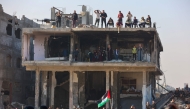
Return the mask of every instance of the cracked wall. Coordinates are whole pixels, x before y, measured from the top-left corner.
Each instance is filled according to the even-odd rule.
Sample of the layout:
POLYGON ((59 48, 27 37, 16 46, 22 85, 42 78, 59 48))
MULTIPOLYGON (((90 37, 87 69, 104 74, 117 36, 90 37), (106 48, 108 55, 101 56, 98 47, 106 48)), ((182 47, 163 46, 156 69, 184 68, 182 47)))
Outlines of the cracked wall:
MULTIPOLYGON (((36 23, 29 19, 24 16, 20 19, 18 19, 14 16, 12 16, 4 12, 3 9, 2 5, 0 3, 0 62, 1 60, 0 67, 0 87, 1 93, 0 100, 0 106, 2 106, 1 103, 7 101, 7 104, 13 102, 19 102, 25 104, 27 104, 28 99, 33 98, 34 98, 34 83, 35 73, 33 72, 26 72, 25 67, 21 67, 21 61, 18 60, 21 59, 21 35, 20 38, 15 36, 15 31, 19 28, 22 32, 22 28, 28 28, 39 27, 39 24, 36 23), (7 31, 6 28, 8 24, 12 26, 11 31, 12 31, 12 35, 7 35, 7 31), (8 64, 7 56, 11 57, 9 61, 10 65, 8 67, 7 62, 8 64), (10 86, 6 89, 2 88, 2 85, 5 85, 10 86), (13 22, 10 22, 10 18, 11 20, 13 22)), ((0 107, 2 109, 4 107, 0 107)))

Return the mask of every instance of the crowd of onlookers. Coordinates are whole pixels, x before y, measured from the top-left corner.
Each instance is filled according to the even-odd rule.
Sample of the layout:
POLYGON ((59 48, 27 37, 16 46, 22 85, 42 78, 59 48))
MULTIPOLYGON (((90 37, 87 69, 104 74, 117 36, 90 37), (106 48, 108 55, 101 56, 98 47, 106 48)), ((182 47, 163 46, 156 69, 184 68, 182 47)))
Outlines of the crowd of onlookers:
MULTIPOLYGON (((112 59, 119 60, 120 52, 120 50, 116 48, 117 49, 112 49, 110 45, 108 45, 106 50, 105 47, 99 47, 92 51, 89 50, 88 55, 88 61, 91 62, 105 61, 108 60, 106 61, 111 61, 112 59)), ((132 58, 133 61, 143 61, 143 58, 144 50, 141 44, 140 43, 138 47, 137 48, 134 44, 134 46, 131 50, 132 58)), ((78 61, 79 54, 79 50, 77 49, 75 49, 73 53, 74 59, 76 61, 78 61)))
MULTIPOLYGON (((124 16, 122 12, 120 10, 117 17, 118 19, 115 25, 114 22, 112 18, 110 17, 108 21, 109 22, 105 22, 107 21, 107 14, 104 10, 100 11, 101 10, 95 10, 94 12, 96 15, 95 26, 99 27, 100 19, 101 21, 101 27, 102 29, 104 24, 105 28, 109 27, 107 26, 112 26, 116 25, 116 27, 122 27, 123 25, 123 20, 124 16)), ((125 23, 124 24, 125 27, 135 28, 139 26, 141 29, 141 27, 145 27, 145 25, 149 25, 147 26, 151 27, 151 23, 152 24, 150 15, 148 15, 146 19, 143 17, 142 16, 140 21, 138 21, 138 20, 134 15, 134 19, 133 16, 130 11, 129 11, 127 15, 126 14, 127 19, 125 23), (133 21, 132 19, 133 17, 133 21)), ((74 28, 76 27, 76 23, 78 20, 78 15, 74 9, 74 12, 71 17, 70 19, 72 20, 72 27, 74 28)), ((63 12, 62 14, 59 10, 56 14, 56 25, 57 27, 61 27, 61 19, 63 12)))
MULTIPOLYGON (((131 27, 135 27, 135 28, 139 26, 141 29, 141 27, 145 27, 146 24, 150 26, 148 27, 151 27, 151 18, 149 14, 147 18, 146 19, 146 21, 144 17, 143 16, 139 22, 134 15, 134 18, 132 22, 132 19, 133 15, 132 15, 130 11, 129 11, 126 17, 127 17, 127 19, 125 23, 125 27, 127 27, 127 26, 131 28, 131 27)), ((96 18, 95 25, 97 24, 97 27, 99 27, 99 23, 101 18, 101 26, 103 29, 103 23, 105 26, 105 28, 109 26, 113 26, 114 28, 114 22, 112 18, 110 17, 107 23, 107 26, 106 23, 107 13, 103 10, 104 11, 96 10, 93 12, 96 14, 96 18)), ((117 23, 115 24, 118 28, 119 27, 123 26, 123 20, 124 16, 122 12, 120 10, 117 17, 118 17, 117 23)))

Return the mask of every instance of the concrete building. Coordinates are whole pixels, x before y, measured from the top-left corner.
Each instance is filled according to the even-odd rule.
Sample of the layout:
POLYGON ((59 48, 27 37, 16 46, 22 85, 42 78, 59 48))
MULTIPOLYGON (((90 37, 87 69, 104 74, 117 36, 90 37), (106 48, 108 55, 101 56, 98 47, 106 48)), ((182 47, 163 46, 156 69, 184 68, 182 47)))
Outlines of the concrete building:
MULTIPOLYGON (((90 109, 98 105, 93 100, 98 100, 107 90, 111 89, 113 109, 124 109, 129 108, 131 104, 135 104, 137 109, 145 109, 145 105, 147 101, 152 102, 152 96, 155 92, 156 84, 156 76, 162 75, 163 73, 160 68, 160 53, 164 50, 156 28, 121 28, 120 33, 117 32, 117 28, 57 28, 53 29, 49 28, 44 29, 42 28, 24 28, 22 32, 22 65, 25 66, 27 71, 36 71, 35 86, 35 105, 36 109, 41 105, 53 106, 53 108, 62 107, 65 109, 73 109, 73 106, 79 106, 86 109, 90 109), (110 45, 114 51, 116 48, 120 50, 119 57, 120 60, 115 60, 107 61, 108 57, 108 52, 106 52, 106 60, 102 61, 96 60, 89 62, 89 52, 96 52, 97 48, 101 47, 105 52, 108 45, 110 45), (133 61, 131 50, 135 44, 138 48, 138 45, 141 44, 144 50, 142 61, 133 61), (34 47, 34 59, 30 59, 31 56, 29 52, 30 45, 34 47), (78 57, 75 56, 75 51, 77 48, 79 51, 78 57), (33 43, 28 39, 33 38, 33 43), (75 61, 76 57, 78 61, 75 61)), ((108 102, 105 107, 110 107, 108 102)))
MULTIPOLYGON (((21 44, 22 36, 21 38, 22 32, 22 28, 32 28, 34 27, 38 29, 39 25, 31 20, 30 20, 24 16, 20 19, 19 20, 16 16, 12 16, 4 12, 3 9, 2 5, 0 3, 0 62, 0 92, 1 90, 0 97, 0 108, 3 109, 3 104, 7 105, 13 102, 21 102, 19 103, 34 105, 32 104, 31 104, 34 98, 34 86, 35 81, 34 80, 35 76, 35 72, 26 72, 25 68, 21 66, 21 44)), ((31 58, 33 53, 29 51, 31 58)), ((31 50, 32 52, 32 48, 30 48, 31 50)))

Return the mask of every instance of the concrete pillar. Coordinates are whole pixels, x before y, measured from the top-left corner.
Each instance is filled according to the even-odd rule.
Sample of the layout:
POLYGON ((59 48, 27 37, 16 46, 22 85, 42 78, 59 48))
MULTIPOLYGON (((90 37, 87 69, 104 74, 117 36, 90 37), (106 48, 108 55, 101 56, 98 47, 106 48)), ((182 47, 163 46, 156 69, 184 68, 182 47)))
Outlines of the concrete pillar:
MULTIPOLYGON (((4 107, 2 99, 2 93, 0 92, 0 109, 4 109, 4 107)), ((2 78, 0 78, 0 91, 1 91, 2 84, 3 82, 2 78)), ((0 70, 0 77, 2 77, 2 73, 3 74, 0 70)))
POLYGON ((71 35, 70 40, 70 50, 69 61, 72 61, 73 57, 74 45, 74 35, 71 35))
POLYGON ((108 60, 108 53, 107 50, 109 44, 110 46, 110 38, 108 33, 106 36, 106 60, 108 60))
POLYGON ((50 84, 51 89, 50 93, 51 93, 50 101, 50 105, 53 109, 54 107, 54 96, 55 94, 54 93, 56 85, 55 71, 52 71, 52 73, 51 77, 52 75, 51 80, 51 86, 50 84))
POLYGON ((41 105, 46 105, 47 107, 47 73, 49 72, 45 71, 43 72, 41 72, 41 93, 42 91, 41 96, 41 105))
POLYGON ((55 20, 55 16, 56 18, 55 13, 55 8, 52 7, 51 10, 51 20, 55 20))
POLYGON ((118 106, 119 106, 118 103, 119 96, 118 95, 119 90, 118 85, 118 72, 115 72, 111 71, 111 93, 112 97, 111 95, 112 99, 111 104, 111 109, 119 109, 118 106))
POLYGON ((86 101, 85 96, 85 72, 79 72, 78 75, 78 80, 79 94, 79 103, 80 107, 84 108, 84 105, 86 101))
POLYGON ((35 86, 35 109, 38 109, 39 107, 39 93, 40 89, 39 91, 40 79, 40 72, 39 68, 36 69, 36 73, 35 86))
POLYGON ((44 45, 45 53, 45 58, 48 58, 49 57, 48 46, 48 37, 45 37, 44 45))
POLYGON ((14 15, 13 17, 12 15, 12 36, 15 37, 15 20, 16 20, 14 15))
POLYGON ((143 98, 142 99, 142 109, 146 109, 146 93, 147 95, 146 90, 146 71, 143 71, 143 80, 142 93, 143 98))
POLYGON ((74 72, 73 75, 73 104, 75 107, 79 105, 78 100, 79 100, 78 97, 78 91, 79 93, 78 88, 78 72, 74 72))
POLYGON ((157 36, 158 35, 154 34, 154 62, 157 66, 158 65, 157 56, 158 58, 157 54, 158 56, 157 49, 158 51, 157 47, 158 49, 157 44, 157 36))
POLYGON ((69 85, 70 83, 69 92, 69 109, 73 109, 73 71, 70 71, 70 80, 69 78, 70 82, 69 85))
MULTIPOLYGON (((110 72, 108 71, 106 71, 106 91, 110 90, 110 72)), ((106 109, 108 108, 109 109, 110 107, 110 102, 109 102, 107 103, 106 104, 106 109)))
POLYGON ((73 109, 73 106, 75 106, 75 107, 79 105, 78 102, 78 79, 77 72, 70 71, 70 90, 69 105, 69 109, 73 109))

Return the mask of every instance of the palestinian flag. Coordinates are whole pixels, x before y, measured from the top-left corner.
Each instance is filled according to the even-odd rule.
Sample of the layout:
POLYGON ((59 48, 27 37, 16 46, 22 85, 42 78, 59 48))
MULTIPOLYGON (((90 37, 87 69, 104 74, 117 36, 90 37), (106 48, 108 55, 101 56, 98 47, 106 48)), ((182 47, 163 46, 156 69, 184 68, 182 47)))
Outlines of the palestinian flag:
POLYGON ((109 102, 111 98, 110 94, 110 90, 108 90, 102 97, 101 99, 97 101, 98 105, 98 109, 99 108, 103 106, 108 102, 109 102))

